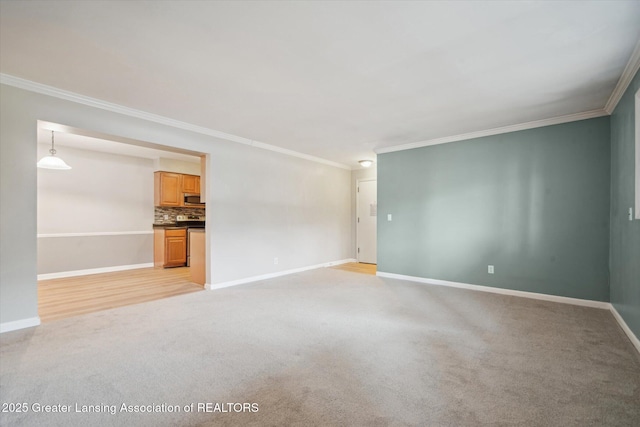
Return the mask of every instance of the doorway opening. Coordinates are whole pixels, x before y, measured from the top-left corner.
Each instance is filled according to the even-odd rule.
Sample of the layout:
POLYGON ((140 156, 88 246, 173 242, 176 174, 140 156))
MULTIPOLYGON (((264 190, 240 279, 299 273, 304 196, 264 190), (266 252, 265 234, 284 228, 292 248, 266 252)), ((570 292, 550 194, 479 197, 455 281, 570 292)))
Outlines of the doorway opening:
POLYGON ((207 265, 206 248, 199 249, 198 279, 194 281, 191 267, 186 266, 188 242, 187 224, 198 227, 200 232, 206 232, 206 204, 184 207, 182 188, 175 206, 158 206, 155 185, 157 172, 162 171, 188 177, 190 201, 201 190, 192 184, 206 180, 206 155, 202 153, 85 130, 50 122, 38 121, 38 156, 43 158, 51 147, 51 135, 53 130, 57 154, 73 168, 65 171, 38 169, 37 199, 38 285, 38 310, 42 322, 203 290, 207 265), (184 263, 173 264, 175 268, 154 267, 157 230, 180 229, 184 235, 178 246, 174 237, 171 242, 173 260, 177 259, 177 247, 184 251, 184 263), (176 223, 177 216, 183 216, 188 222, 176 223))
POLYGON ((356 254, 358 263, 371 264, 377 265, 377 179, 363 179, 356 182, 356 254))

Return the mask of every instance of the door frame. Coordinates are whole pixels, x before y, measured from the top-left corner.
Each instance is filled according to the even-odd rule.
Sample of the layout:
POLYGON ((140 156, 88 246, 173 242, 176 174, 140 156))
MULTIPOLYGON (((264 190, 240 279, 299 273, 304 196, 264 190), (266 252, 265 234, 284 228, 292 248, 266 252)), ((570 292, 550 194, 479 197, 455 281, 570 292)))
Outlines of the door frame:
MULTIPOLYGON (((35 142, 36 148, 38 143, 37 136, 39 129, 47 127, 63 132, 81 136, 97 138, 116 143, 145 147, 168 152, 187 153, 200 158, 201 177, 201 184, 204 179, 204 193, 205 201, 208 201, 211 187, 209 176, 213 168, 211 167, 212 157, 211 153, 192 150, 176 146, 144 141, 105 133, 88 128, 80 128, 56 122, 43 120, 37 120, 36 127, 36 138, 35 142)), ((205 278, 204 289, 207 290, 211 280, 212 261, 210 255, 210 246, 212 239, 210 229, 212 209, 205 209, 205 220, 205 278)), ((120 269, 113 269, 113 267, 98 267, 100 268, 81 270, 84 274, 69 275, 65 272, 59 277, 42 277, 46 279, 73 277, 80 277, 98 273, 106 273, 114 271, 125 271, 120 269)), ((58 233, 67 235, 78 234, 88 236, 114 234, 112 235, 135 234, 139 232, 120 232, 108 233, 94 232, 90 233, 58 233)), ((36 290, 38 277, 37 270, 37 255, 38 227, 36 223, 35 231, 36 251, 36 290)), ((34 195, 37 203, 39 189, 36 182, 34 195)), ((146 268, 153 267, 155 260, 152 252, 152 260, 146 268)), ((39 307, 40 299, 36 294, 36 307, 39 307)), ((36 219, 38 215, 38 208, 36 202, 36 219)), ((38 317, 38 323, 30 326, 41 325, 38 317)), ((149 231, 148 234, 154 235, 154 231, 149 231)), ((50 273, 56 276, 57 273, 50 273)), ((33 168, 35 169, 35 162, 33 168)))
MULTIPOLYGON (((355 230, 355 237, 356 235, 355 244, 355 258, 358 263, 360 262, 359 257, 359 253, 358 248, 359 250, 358 222, 359 202, 359 195, 358 197, 359 190, 359 186, 361 182, 376 181, 376 204, 377 202, 377 177, 375 178, 364 178, 356 180, 355 191, 356 199, 354 216, 355 230)), ((376 217, 376 248, 377 246, 377 215, 376 217)))

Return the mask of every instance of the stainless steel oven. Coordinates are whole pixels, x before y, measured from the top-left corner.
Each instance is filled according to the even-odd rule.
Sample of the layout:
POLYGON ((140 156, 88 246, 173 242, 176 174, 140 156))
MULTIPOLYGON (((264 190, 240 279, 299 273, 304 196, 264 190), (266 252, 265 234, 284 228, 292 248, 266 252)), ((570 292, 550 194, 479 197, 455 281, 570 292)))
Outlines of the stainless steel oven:
POLYGON ((200 229, 205 228, 205 216, 183 215, 178 215, 176 218, 176 224, 180 226, 187 226, 187 244, 186 248, 187 262, 187 266, 190 266, 190 230, 196 228, 200 229))

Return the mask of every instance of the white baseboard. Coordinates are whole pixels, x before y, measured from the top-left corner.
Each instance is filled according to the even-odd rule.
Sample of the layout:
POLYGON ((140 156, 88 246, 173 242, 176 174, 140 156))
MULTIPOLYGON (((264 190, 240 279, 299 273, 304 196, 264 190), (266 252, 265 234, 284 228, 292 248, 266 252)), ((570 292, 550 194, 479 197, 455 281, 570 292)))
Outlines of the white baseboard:
MULTIPOLYGON (((626 323, 619 313, 611 303, 550 295, 530 292, 490 287, 463 283, 381 272, 376 272, 377 276, 382 277, 457 288, 536 299, 541 300, 610 310, 612 314, 635 348, 640 354, 640 341, 626 323)), ((357 262, 354 258, 342 260, 262 275, 216 284, 205 284, 205 289, 210 290, 220 289, 228 287, 315 269, 333 266, 351 262, 357 262)), ((7 332, 40 325, 40 317, 34 317, 0 324, 0 333, 7 332)), ((119 271, 140 268, 152 267, 154 263, 112 267, 100 269, 81 270, 74 272, 66 272, 64 273, 90 272, 82 274, 92 274, 109 271, 119 271)), ((71 276, 58 276, 62 278, 71 276)), ((51 273, 55 274, 64 274, 62 273, 51 273)), ((41 280, 39 275, 37 279, 41 280)))
POLYGON ((330 267, 344 264, 349 263, 356 263, 358 262, 357 259, 353 258, 350 258, 346 259, 330 262, 320 265, 323 267, 330 267))
POLYGON ((638 352, 640 353, 640 341, 626 323, 622 317, 616 309, 613 304, 610 304, 610 310, 616 320, 638 352))
POLYGON ((37 280, 45 280, 79 276, 103 273, 122 271, 136 269, 153 267, 155 265, 152 263, 146 263, 130 265, 125 265, 88 269, 51 273, 39 274, 37 276, 37 280))
POLYGON ((431 279, 383 272, 376 272, 377 276, 382 277, 416 282, 434 285, 451 287, 491 293, 501 294, 555 302, 588 307, 610 310, 610 311, 635 348, 640 354, 640 341, 626 323, 622 317, 611 303, 607 302, 588 300, 566 297, 530 292, 483 286, 435 279, 431 279))
POLYGON ((28 318, 4 323, 0 323, 0 333, 3 333, 17 330, 37 326, 41 324, 40 318, 37 315, 36 317, 28 318))
POLYGON ((212 290, 220 289, 252 282, 264 280, 287 275, 306 271, 325 267, 329 267, 357 261, 352 258, 319 264, 293 269, 261 275, 230 281, 213 284, 205 284, 205 289, 212 290))
POLYGON ((154 230, 149 230, 145 231, 135 231, 113 232, 94 232, 72 233, 63 233, 41 234, 37 234, 37 238, 58 238, 81 237, 113 236, 134 235, 150 235, 154 234, 154 230))
POLYGON ((413 276, 409 276, 392 273, 376 272, 377 276, 388 278, 404 280, 434 285, 452 287, 471 290, 522 297, 569 304, 610 310, 610 304, 606 302, 581 299, 523 291, 492 287, 463 283, 435 279, 431 279, 413 276))

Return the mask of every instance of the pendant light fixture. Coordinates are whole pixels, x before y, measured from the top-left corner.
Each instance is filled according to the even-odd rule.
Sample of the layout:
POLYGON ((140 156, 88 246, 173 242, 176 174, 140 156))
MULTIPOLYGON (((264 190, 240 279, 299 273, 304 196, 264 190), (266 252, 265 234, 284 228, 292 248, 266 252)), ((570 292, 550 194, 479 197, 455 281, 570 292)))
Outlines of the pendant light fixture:
POLYGON ((56 151, 54 147, 54 132, 52 129, 51 134, 51 144, 50 155, 42 158, 37 164, 37 168, 60 170, 68 170, 72 168, 64 162, 60 157, 55 157, 56 151))

